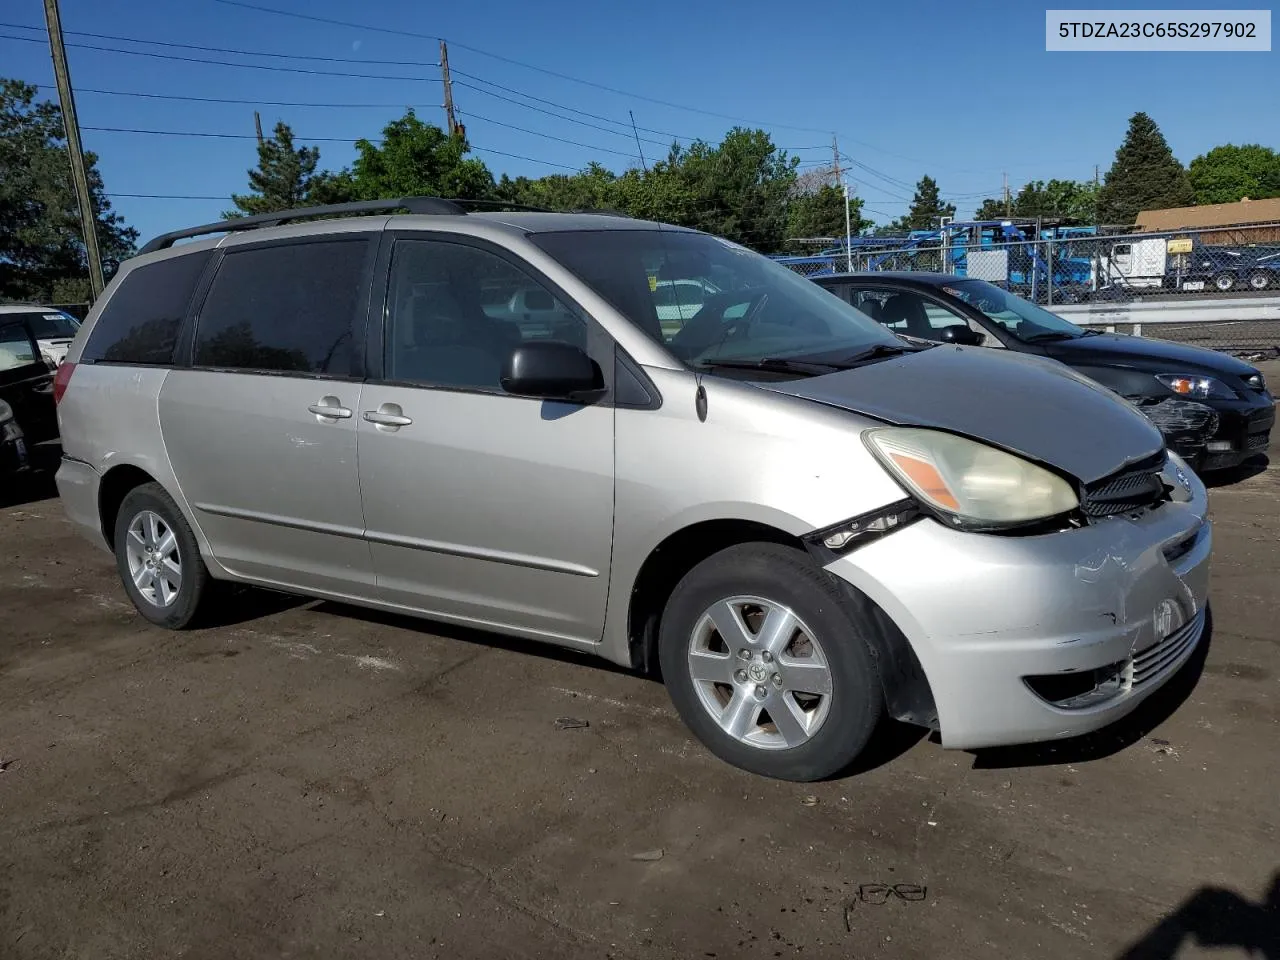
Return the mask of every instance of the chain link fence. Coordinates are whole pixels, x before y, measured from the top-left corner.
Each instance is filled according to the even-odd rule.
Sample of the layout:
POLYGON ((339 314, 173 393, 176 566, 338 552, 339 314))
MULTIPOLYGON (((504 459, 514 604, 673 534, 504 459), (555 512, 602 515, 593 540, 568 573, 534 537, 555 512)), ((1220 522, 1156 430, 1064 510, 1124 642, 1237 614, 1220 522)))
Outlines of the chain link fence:
POLYGON ((1155 233, 1125 233, 1090 227, 1039 227, 1035 224, 955 224, 941 231, 918 232, 906 238, 855 238, 851 249, 829 249, 812 256, 777 258, 781 262, 807 278, 853 271, 913 271, 940 272, 986 280, 1086 326, 1100 326, 1246 354, 1280 356, 1280 224, 1155 233), (1092 304, 1133 308, 1119 311, 1120 322, 1097 321, 1095 312, 1075 308, 1092 304), (1198 317, 1180 309, 1175 322, 1158 304, 1200 302, 1205 309, 1198 317))

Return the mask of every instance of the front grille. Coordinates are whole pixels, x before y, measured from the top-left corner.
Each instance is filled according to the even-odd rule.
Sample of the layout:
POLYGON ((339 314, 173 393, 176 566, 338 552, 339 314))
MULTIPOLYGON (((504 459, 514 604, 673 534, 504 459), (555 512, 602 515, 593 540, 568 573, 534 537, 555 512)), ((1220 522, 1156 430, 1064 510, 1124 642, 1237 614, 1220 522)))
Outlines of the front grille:
POLYGON ((1174 663, 1187 651, 1197 643, 1203 631, 1205 615, 1202 609, 1196 616, 1177 630, 1135 655, 1133 660, 1132 675, 1132 688, 1137 689, 1157 676, 1174 663))
POLYGON ((1105 478, 1086 487, 1080 505, 1081 510, 1086 516, 1096 518, 1112 516, 1135 512, 1156 506, 1166 498, 1165 486, 1159 473, 1164 461, 1164 453, 1105 478))

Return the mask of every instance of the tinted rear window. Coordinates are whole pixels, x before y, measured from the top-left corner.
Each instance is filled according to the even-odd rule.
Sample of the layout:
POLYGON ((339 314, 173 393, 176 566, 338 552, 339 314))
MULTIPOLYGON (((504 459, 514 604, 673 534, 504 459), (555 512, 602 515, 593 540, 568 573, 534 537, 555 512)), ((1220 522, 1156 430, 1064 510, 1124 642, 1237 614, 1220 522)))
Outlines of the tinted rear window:
POLYGON ((112 296, 92 330, 80 360, 153 365, 171 365, 180 325, 200 276, 212 253, 212 249, 170 258, 135 268, 125 276, 119 289, 112 296))
POLYGON ((47 340, 72 339, 78 330, 80 322, 66 314, 56 310, 44 310, 15 314, 7 313, 2 316, 4 320, 20 319, 25 322, 37 340, 47 340))
POLYGON ((224 257, 199 315, 194 362, 199 366, 279 372, 302 372, 339 377, 350 375, 352 335, 361 293, 368 237, 285 244, 231 252, 224 257))

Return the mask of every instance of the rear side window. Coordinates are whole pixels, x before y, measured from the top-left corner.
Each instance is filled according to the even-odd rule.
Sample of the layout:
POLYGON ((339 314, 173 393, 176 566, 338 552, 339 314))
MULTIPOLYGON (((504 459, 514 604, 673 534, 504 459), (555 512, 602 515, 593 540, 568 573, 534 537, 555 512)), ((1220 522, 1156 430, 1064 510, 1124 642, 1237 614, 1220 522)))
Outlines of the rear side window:
POLYGON ((179 329, 195 287, 212 253, 208 250, 174 257, 135 268, 124 277, 119 288, 111 297, 93 328, 81 356, 83 362, 105 362, 150 365, 171 365, 179 329))
POLYGON ((295 372, 340 377, 352 375, 351 347, 370 241, 365 237, 268 246, 226 253, 199 314, 193 363, 200 366, 272 372, 295 372))

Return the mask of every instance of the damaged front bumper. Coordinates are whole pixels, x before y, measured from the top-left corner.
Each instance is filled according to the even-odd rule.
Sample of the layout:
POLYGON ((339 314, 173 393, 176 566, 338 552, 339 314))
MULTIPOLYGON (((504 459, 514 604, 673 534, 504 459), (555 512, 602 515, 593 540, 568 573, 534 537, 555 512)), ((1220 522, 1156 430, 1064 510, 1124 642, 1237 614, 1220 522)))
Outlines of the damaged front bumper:
POLYGON ((1130 402, 1153 422, 1165 437, 1166 445, 1201 471, 1224 469, 1236 466, 1255 455, 1266 452, 1275 418, 1274 404, 1269 395, 1259 394, 1257 398, 1245 401, 1221 401, 1207 402, 1170 397, 1158 400, 1129 398, 1130 402))
POLYGON ((1022 537, 965 533, 926 518, 834 560, 826 568, 872 598, 903 632, 920 662, 933 694, 943 746, 968 749, 1062 738, 1094 731, 1124 716, 1168 680, 1191 655, 1203 634, 1212 536, 1204 488, 1197 478, 1188 476, 1189 489, 1178 487, 1176 499, 1136 516, 1109 518, 1069 531, 1022 537))

